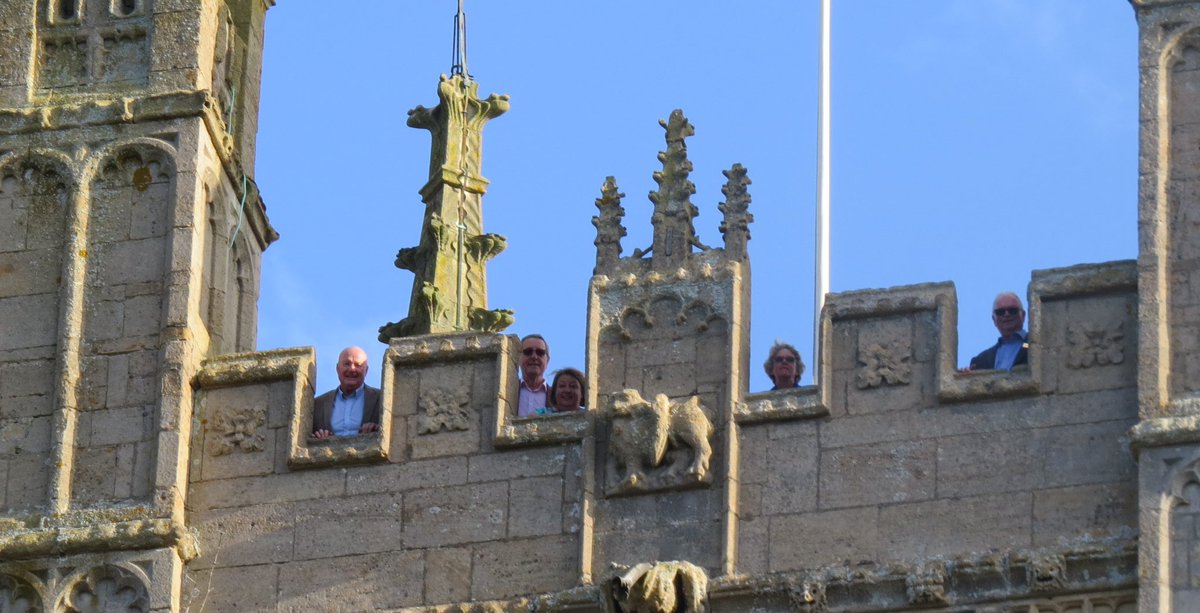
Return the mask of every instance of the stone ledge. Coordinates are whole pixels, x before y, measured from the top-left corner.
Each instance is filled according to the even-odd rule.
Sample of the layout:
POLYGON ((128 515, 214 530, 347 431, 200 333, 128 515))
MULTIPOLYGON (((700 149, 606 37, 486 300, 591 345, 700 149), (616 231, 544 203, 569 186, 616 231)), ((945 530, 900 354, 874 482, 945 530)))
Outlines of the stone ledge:
POLYGON ((521 418, 509 418, 499 425, 493 442, 496 447, 503 448, 554 445, 581 441, 591 430, 591 411, 579 411, 572 413, 562 413, 550 415, 521 418))
POLYGON ((1136 590, 1137 584, 1137 541, 1122 540, 1082 544, 1064 548, 1000 552, 949 559, 930 559, 918 564, 899 563, 880 565, 871 562, 822 568, 806 572, 788 572, 754 577, 730 576, 716 578, 709 583, 710 606, 715 610, 747 610, 742 607, 752 600, 760 610, 795 610, 799 607, 821 605, 811 610, 862 611, 906 610, 915 606, 960 606, 990 603, 1012 603, 1034 599, 1039 602, 1053 600, 1069 594, 1136 599, 1136 590), (778 602, 779 608, 761 606, 767 602, 778 602))
POLYGON ((1131 440, 1131 447, 1135 455, 1142 449, 1195 443, 1200 442, 1200 414, 1174 417, 1166 417, 1143 420, 1132 428, 1130 432, 1131 440))
POLYGON ((581 586, 571 589, 553 593, 502 600, 481 601, 392 609, 392 613, 526 613, 533 611, 574 612, 585 612, 605 613, 611 610, 605 603, 606 596, 603 590, 596 586, 581 586))
POLYGON ((193 386, 204 389, 233 386, 251 383, 265 382, 297 378, 304 376, 306 380, 312 381, 315 367, 315 349, 311 347, 300 347, 222 355, 207 359, 203 362, 202 367, 193 380, 193 386))
POLYGON ((125 510, 110 509, 73 512, 63 516, 29 517, 24 523, 6 518, 0 525, 0 559, 6 560, 52 556, 79 553, 100 553, 168 547, 176 547, 184 560, 193 559, 197 553, 193 538, 186 528, 170 519, 150 517, 143 507, 125 510))
POLYGON ((818 386, 807 386, 789 390, 778 390, 747 395, 745 402, 735 404, 734 415, 735 421, 740 424, 748 424, 772 421, 819 418, 829 416, 829 408, 822 398, 818 386))
POLYGON ((316 439, 309 437, 306 444, 293 448, 289 454, 288 465, 290 469, 300 469, 336 465, 351 465, 367 463, 384 462, 388 460, 387 450, 383 443, 383 437, 381 433, 342 437, 332 437, 328 439, 316 439))

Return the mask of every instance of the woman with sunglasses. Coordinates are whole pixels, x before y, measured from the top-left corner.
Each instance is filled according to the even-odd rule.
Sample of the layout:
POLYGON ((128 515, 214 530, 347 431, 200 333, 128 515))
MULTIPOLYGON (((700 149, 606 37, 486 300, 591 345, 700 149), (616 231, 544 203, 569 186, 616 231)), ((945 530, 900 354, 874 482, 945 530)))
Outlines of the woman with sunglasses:
POLYGON ((799 387, 799 382, 805 367, 798 351, 791 344, 776 340, 771 349, 763 368, 774 384, 771 390, 778 390, 799 387))

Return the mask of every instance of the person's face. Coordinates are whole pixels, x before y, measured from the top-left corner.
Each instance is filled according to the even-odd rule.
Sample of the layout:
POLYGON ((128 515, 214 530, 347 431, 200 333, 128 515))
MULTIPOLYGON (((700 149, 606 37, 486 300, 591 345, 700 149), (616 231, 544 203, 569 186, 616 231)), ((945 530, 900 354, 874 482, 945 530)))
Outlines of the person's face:
POLYGON ((341 352, 337 366, 337 372, 339 380, 339 386, 343 393, 348 393, 352 392, 362 385, 368 369, 367 357, 364 351, 358 348, 352 348, 341 352))
POLYGON ((1025 314, 1018 299, 1012 296, 1002 296, 994 302, 992 319, 997 329, 1002 336, 1008 336, 1020 330, 1023 326, 1025 314))
POLYGON ((796 382, 798 370, 798 356, 789 349, 783 348, 776 352, 772 359, 772 378, 776 386, 785 387, 793 386, 796 382))
POLYGON ((582 394, 582 388, 579 382, 575 377, 568 374, 560 375, 554 387, 556 409, 574 410, 581 406, 582 394))
POLYGON ((549 360, 548 347, 542 339, 530 338, 522 342, 521 347, 522 352, 520 360, 520 365, 524 378, 535 381, 541 380, 546 370, 549 360))

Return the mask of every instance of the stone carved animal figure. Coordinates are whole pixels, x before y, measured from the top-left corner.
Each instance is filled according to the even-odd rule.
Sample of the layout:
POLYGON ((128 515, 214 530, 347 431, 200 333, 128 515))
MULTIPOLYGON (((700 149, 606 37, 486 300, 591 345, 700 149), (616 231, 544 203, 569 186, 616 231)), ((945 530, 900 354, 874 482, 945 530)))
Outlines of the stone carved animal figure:
POLYGON ((712 450, 709 441, 713 433, 713 427, 705 414, 697 396, 693 396, 685 402, 671 402, 665 394, 658 394, 653 403, 646 401, 637 390, 626 389, 617 393, 610 402, 608 416, 612 424, 609 445, 609 482, 611 491, 636 491, 658 486, 669 487, 686 481, 697 482, 707 479, 712 450), (649 475, 652 471, 657 476, 656 483, 650 483, 649 475), (663 467, 670 449, 672 461, 663 467), (690 450, 690 462, 686 457, 686 450, 690 450))

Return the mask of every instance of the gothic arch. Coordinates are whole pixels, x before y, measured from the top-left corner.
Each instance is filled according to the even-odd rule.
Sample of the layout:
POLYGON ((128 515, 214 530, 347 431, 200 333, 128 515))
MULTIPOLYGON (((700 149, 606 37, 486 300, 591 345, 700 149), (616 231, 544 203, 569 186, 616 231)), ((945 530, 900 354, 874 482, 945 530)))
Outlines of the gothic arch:
POLYGON ((69 613, 97 613, 115 611, 123 613, 146 612, 150 611, 149 579, 141 569, 131 564, 103 564, 74 574, 61 583, 62 588, 57 598, 54 610, 69 613))
POLYGON ((0 574, 0 611, 5 611, 37 613, 44 611, 45 586, 37 577, 29 573, 20 571, 9 571, 0 574))

